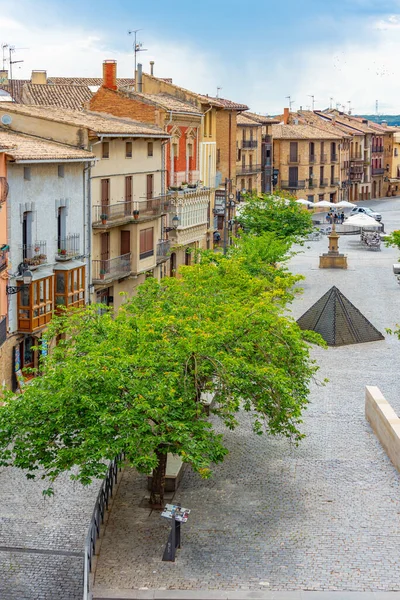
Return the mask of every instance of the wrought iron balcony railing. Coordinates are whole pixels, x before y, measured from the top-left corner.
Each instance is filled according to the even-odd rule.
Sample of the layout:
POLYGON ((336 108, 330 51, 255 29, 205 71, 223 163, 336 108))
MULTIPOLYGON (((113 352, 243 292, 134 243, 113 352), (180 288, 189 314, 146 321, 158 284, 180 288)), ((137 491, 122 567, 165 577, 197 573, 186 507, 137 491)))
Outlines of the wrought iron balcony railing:
POLYGON ((330 182, 330 186, 333 187, 339 186, 340 184, 340 182, 338 178, 331 178, 330 182))
POLYGON ((385 171, 385 169, 383 168, 376 168, 372 167, 371 171, 372 175, 383 175, 385 171))
POLYGON ((384 146, 372 146, 372 152, 375 153, 383 153, 384 151, 384 146))
POLYGON ((94 227, 113 227, 116 223, 121 224, 121 222, 134 221, 139 221, 160 216, 168 212, 169 206, 169 201, 168 196, 160 196, 150 199, 134 200, 107 205, 95 205, 93 208, 93 214, 92 218, 94 227))
POLYGON ((327 187, 328 185, 328 179, 320 179, 319 182, 319 187, 327 187))
POLYGON ((237 175, 241 175, 248 174, 257 173, 262 171, 262 165, 260 164, 251 164, 253 165, 241 166, 237 167, 237 175))
POLYGON ((362 166, 351 166, 350 169, 350 174, 362 173, 360 174, 362 174, 364 170, 362 166))
POLYGON ((247 148, 245 149, 253 148, 257 148, 258 144, 258 141, 256 140, 242 140, 242 148, 247 148))
POLYGON ((80 234, 70 234, 64 239, 58 239, 58 251, 55 257, 56 261, 63 261, 70 260, 80 255, 80 234))
POLYGON ((110 259, 96 260, 92 260, 92 278, 94 283, 100 283, 104 281, 111 281, 115 279, 125 277, 131 273, 131 253, 127 253, 110 259))
POLYGON ((300 156, 298 155, 288 155, 287 158, 287 164, 297 165, 301 163, 300 156))
POLYGON ((338 160, 338 154, 331 154, 330 157, 330 161, 333 162, 337 162, 338 160))
POLYGON ((301 180, 293 181, 282 180, 281 183, 280 187, 283 189, 304 189, 306 184, 305 180, 301 180))
POLYGON ((27 266, 34 267, 39 266, 47 262, 47 245, 46 241, 37 241, 33 244, 20 246, 22 249, 23 261, 27 266))
POLYGON ((309 179, 308 182, 308 187, 311 188, 317 188, 318 186, 317 180, 311 179, 309 179))
POLYGON ((327 155, 325 154, 321 154, 319 158, 319 162, 322 164, 328 163, 327 162, 327 155))
POLYGON ((171 244, 171 240, 160 240, 157 242, 156 251, 156 255, 157 263, 160 263, 165 261, 169 259, 170 254, 171 244))
POLYGON ((314 154, 310 154, 309 157, 309 163, 315 163, 316 161, 316 155, 314 154))

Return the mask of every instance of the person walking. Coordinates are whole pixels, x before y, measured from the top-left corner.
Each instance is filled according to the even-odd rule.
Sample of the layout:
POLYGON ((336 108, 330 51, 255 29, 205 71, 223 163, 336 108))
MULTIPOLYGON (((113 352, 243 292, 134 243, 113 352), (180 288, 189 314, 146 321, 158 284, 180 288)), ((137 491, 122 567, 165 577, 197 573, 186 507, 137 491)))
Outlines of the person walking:
POLYGON ((342 211, 340 216, 341 220, 341 224, 343 224, 345 219, 345 216, 343 211, 342 211))

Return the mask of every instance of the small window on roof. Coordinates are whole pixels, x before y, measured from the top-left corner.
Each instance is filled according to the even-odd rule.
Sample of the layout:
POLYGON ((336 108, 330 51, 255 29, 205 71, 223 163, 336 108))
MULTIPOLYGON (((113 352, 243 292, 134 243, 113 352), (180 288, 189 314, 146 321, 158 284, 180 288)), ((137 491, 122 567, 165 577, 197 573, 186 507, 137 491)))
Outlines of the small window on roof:
POLYGON ((126 142, 126 158, 132 158, 132 142, 126 142))
POLYGON ((31 168, 29 167, 24 167, 24 180, 26 180, 30 181, 31 179, 31 168))
POLYGON ((58 177, 64 178, 64 173, 65 173, 64 169, 64 165, 58 165, 58 177))
POLYGON ((153 142, 148 142, 148 157, 152 157, 153 155, 153 142))

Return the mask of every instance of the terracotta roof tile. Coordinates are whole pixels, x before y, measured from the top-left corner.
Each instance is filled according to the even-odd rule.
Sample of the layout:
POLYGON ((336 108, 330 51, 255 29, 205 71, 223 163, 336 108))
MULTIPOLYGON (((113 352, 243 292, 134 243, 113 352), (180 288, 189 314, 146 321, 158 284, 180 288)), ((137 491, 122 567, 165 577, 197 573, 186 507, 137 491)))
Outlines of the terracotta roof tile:
POLYGON ((236 122, 237 120, 237 125, 242 126, 262 127, 262 123, 253 119, 248 117, 245 113, 240 113, 237 115, 236 122))
POLYGON ((223 105, 223 107, 227 110, 232 110, 243 111, 248 110, 249 107, 246 105, 241 103, 237 103, 227 99, 219 98, 213 98, 218 102, 223 105))
POLYGON ((311 125, 298 124, 296 125, 284 125, 281 124, 277 125, 272 125, 272 135, 274 139, 322 139, 331 140, 342 139, 342 134, 340 133, 329 132, 321 128, 315 127, 311 125))
MULTIPOLYGON (((48 83, 52 83, 58 85, 74 85, 97 86, 101 86, 103 82, 103 77, 48 77, 48 83)), ((134 85, 134 79, 128 78, 117 78, 117 87, 119 88, 134 85)))
POLYGON ((47 141, 26 135, 5 131, 0 129, 0 147, 7 147, 7 154, 11 156, 15 161, 28 160, 41 160, 45 162, 48 160, 76 160, 89 161, 95 158, 94 154, 90 152, 59 143, 47 141))
POLYGON ((160 128, 154 125, 146 124, 126 118, 112 117, 114 116, 83 110, 79 111, 55 107, 30 106, 20 104, 8 103, 7 107, 0 106, 1 113, 14 113, 23 114, 52 121, 70 124, 89 129, 99 135, 123 135, 127 136, 144 135, 160 137, 165 138, 169 136, 160 128))
POLYGON ((169 94, 161 93, 163 94, 151 94, 145 93, 145 94, 133 92, 128 95, 136 97, 149 100, 153 103, 166 109, 175 112, 179 112, 192 114, 201 116, 203 114, 201 110, 193 104, 179 99, 169 94))
POLYGON ((246 111, 243 115, 253 120, 263 124, 279 124, 280 120, 276 118, 269 116, 260 115, 249 111, 246 111))
POLYGON ((48 84, 44 85, 32 84, 25 84, 22 89, 22 104, 45 106, 55 106, 63 108, 76 109, 82 109, 85 103, 91 99, 93 95, 88 86, 78 85, 58 85, 48 84))

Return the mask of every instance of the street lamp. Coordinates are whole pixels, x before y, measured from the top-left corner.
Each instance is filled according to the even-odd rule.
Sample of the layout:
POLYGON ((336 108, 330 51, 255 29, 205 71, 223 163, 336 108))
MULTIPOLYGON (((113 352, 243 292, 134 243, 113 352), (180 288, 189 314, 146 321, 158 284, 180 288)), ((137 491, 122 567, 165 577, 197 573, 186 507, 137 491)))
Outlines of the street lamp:
POLYGON ((21 263, 18 268, 19 272, 18 275, 21 276, 22 274, 23 285, 17 286, 6 286, 6 294, 9 295, 15 294, 19 292, 27 290, 32 283, 33 275, 32 273, 24 263, 21 263))
POLYGON ((167 233, 171 231, 176 230, 179 225, 180 221, 180 217, 177 215, 175 215, 172 219, 172 227, 166 227, 165 230, 167 233))

